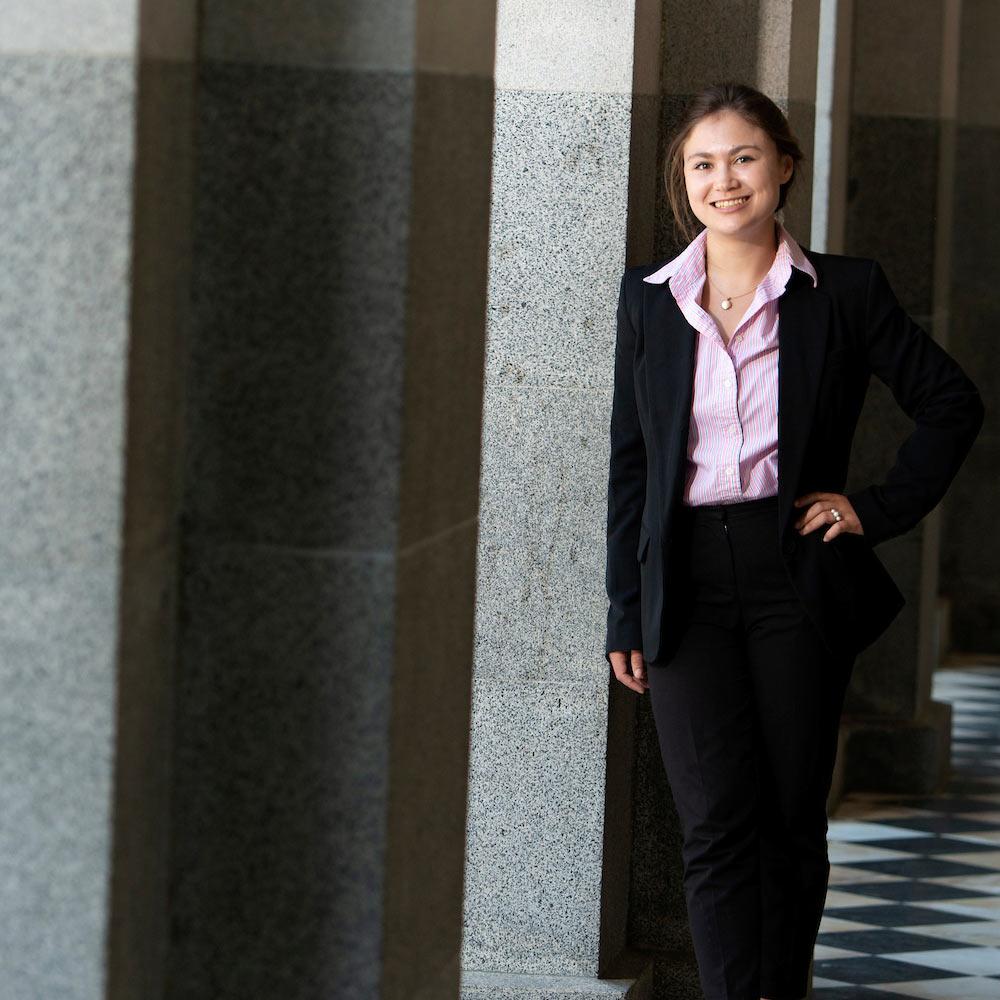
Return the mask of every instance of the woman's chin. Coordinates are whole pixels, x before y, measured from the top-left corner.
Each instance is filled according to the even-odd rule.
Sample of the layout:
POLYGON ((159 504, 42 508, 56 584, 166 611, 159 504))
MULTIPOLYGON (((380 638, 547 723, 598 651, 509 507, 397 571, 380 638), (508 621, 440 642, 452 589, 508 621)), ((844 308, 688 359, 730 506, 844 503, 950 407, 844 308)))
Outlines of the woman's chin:
POLYGON ((751 233, 756 231, 760 226, 773 224, 773 216, 763 218, 743 212, 725 213, 715 211, 702 221, 709 230, 714 230, 720 233, 730 235, 738 233, 751 233))

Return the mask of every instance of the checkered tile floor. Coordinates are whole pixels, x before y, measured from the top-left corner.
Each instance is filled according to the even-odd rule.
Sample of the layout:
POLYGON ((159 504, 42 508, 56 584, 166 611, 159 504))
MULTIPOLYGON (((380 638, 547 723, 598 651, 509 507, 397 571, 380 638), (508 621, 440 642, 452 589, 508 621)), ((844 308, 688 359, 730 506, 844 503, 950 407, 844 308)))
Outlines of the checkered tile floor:
POLYGON ((829 823, 830 883, 814 959, 813 1000, 858 1000, 865 997, 915 997, 939 1000, 1000 1000, 1000 665, 940 670, 934 674, 933 698, 953 703, 953 770, 947 794, 935 796, 886 796, 853 794, 845 797, 829 823))

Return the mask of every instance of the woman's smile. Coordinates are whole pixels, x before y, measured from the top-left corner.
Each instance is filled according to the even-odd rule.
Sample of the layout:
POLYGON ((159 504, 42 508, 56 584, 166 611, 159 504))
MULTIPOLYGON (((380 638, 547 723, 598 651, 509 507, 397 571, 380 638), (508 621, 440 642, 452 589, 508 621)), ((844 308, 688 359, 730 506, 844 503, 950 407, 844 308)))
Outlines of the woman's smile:
POLYGON ((746 205, 750 198, 749 194, 735 198, 721 199, 710 203, 716 210, 724 212, 732 212, 737 211, 746 205))
POLYGON ((766 131, 731 109, 725 109, 704 117, 690 131, 679 150, 678 166, 683 168, 682 177, 691 213, 708 228, 715 231, 709 241, 709 255, 721 261, 721 253, 728 240, 737 239, 742 247, 755 242, 774 251, 770 230, 774 212, 781 198, 782 186, 789 182, 794 171, 794 161, 790 154, 781 153, 766 131))

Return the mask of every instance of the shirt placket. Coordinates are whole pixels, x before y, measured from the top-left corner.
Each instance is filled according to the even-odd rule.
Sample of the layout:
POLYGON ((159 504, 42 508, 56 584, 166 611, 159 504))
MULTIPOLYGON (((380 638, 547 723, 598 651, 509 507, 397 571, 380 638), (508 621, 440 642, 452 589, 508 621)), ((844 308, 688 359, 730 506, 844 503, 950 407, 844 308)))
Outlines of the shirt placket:
POLYGON ((722 354, 724 375, 721 381, 720 406, 717 416, 723 429, 725 461, 721 467, 722 482, 719 487, 732 499, 743 499, 743 489, 740 456, 743 440, 743 430, 739 412, 739 396, 741 360, 744 355, 743 345, 747 327, 764 303, 757 302, 761 293, 759 288, 740 326, 727 345, 717 324, 710 316, 716 345, 722 354))
POLYGON ((739 369, 738 348, 734 347, 733 353, 726 349, 720 338, 719 348, 722 354, 723 375, 720 381, 720 410, 718 415, 724 436, 724 450, 725 460, 721 467, 723 481, 721 485, 723 492, 734 498, 742 498, 742 479, 740 469, 740 453, 742 442, 742 430, 739 414, 738 400, 739 392, 739 369))

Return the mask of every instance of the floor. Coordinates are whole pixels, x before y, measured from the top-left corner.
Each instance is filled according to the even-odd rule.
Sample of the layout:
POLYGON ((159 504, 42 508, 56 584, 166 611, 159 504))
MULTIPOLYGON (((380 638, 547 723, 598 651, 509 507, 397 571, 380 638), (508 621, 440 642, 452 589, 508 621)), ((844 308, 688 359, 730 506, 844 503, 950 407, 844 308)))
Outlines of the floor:
POLYGON ((855 795, 846 796, 829 823, 830 885, 814 958, 813 1000, 858 1000, 865 997, 916 997, 940 1000, 1000 1000, 1000 665, 938 670, 934 677, 933 698, 953 704, 953 771, 948 793, 932 797, 855 795))

